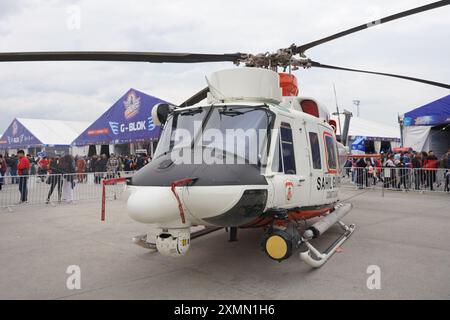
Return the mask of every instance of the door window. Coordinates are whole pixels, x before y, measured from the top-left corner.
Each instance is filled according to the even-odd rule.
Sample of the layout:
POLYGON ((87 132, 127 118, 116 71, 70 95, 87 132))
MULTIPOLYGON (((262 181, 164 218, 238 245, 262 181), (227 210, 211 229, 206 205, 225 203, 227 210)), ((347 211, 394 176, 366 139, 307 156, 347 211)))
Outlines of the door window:
POLYGON ((327 133, 324 133, 325 144, 326 148, 326 157, 328 169, 331 172, 335 172, 337 168, 337 164, 336 147, 335 141, 331 134, 327 133))
POLYGON ((272 164, 272 172, 283 172, 283 163, 281 154, 280 141, 280 136, 278 136, 276 140, 274 152, 274 156, 272 164))
POLYGON ((295 157, 294 151, 293 136, 291 126, 287 123, 281 123, 280 130, 281 145, 283 165, 283 169, 285 174, 296 174, 296 170, 295 157))
POLYGON ((309 136, 311 148, 312 161, 313 165, 313 169, 320 169, 322 168, 321 163, 321 158, 319 141, 318 134, 314 132, 309 132, 309 136))
POLYGON ((277 140, 275 145, 274 158, 272 164, 272 172, 283 172, 286 174, 296 174, 296 170, 295 157, 294 150, 293 137, 291 126, 287 123, 281 123, 280 128, 280 133, 277 140))

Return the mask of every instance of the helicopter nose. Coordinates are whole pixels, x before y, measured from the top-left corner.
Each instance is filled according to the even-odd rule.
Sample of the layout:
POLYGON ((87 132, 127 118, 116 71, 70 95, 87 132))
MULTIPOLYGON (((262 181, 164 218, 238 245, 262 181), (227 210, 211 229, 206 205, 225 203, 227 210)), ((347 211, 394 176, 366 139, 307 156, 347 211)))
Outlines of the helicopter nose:
POLYGON ((263 213, 267 203, 268 189, 262 186, 215 186, 210 187, 196 187, 183 194, 184 204, 191 214, 205 223, 217 226, 239 226, 247 224, 254 220, 263 213))
POLYGON ((156 223, 160 224, 176 222, 182 224, 180 216, 177 202, 172 193, 169 187, 134 186, 129 186, 129 197, 127 203, 127 210, 129 215, 132 219, 142 223, 152 224, 156 223))

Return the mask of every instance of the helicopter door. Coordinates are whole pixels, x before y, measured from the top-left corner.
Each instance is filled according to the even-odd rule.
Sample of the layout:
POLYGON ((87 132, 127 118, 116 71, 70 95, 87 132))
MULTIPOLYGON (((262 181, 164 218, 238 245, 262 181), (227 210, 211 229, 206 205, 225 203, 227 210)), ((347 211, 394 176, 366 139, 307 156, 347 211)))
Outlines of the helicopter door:
POLYGON ((280 127, 274 138, 274 150, 272 154, 271 174, 267 176, 274 187, 274 207, 285 208, 290 208, 299 207, 307 203, 309 195, 309 188, 306 179, 309 178, 301 174, 304 165, 303 160, 300 156, 301 146, 306 146, 305 136, 300 134, 300 128, 298 128, 289 120, 281 119, 281 122, 278 122, 275 127, 280 127))
POLYGON ((323 203, 322 179, 324 171, 323 154, 324 154, 322 140, 320 131, 316 123, 311 123, 307 122, 305 125, 309 149, 308 155, 311 172, 310 176, 311 180, 310 187, 310 205, 319 205, 323 203))

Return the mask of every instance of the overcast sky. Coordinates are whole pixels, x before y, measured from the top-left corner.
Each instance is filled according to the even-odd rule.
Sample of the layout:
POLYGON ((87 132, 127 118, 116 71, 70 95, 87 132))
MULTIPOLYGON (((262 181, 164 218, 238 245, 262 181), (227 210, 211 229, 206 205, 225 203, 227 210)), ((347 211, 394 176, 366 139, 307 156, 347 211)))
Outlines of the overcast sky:
MULTIPOLYGON (((201 53, 264 52, 307 42, 388 15, 428 3, 434 0, 340 0, 239 1, 235 0, 220 1, 206 0, 177 1, 131 0, 124 1, 0 0, 0 51, 107 50, 200 52, 201 53)), ((216 70, 233 67, 231 63, 187 64, 183 65, 111 62, 29 62, 25 63, 0 63, 0 133, 4 131, 14 117, 21 117, 93 121, 131 87, 177 104, 205 86, 205 76, 216 70)), ((450 83, 450 5, 375 27, 317 47, 307 52, 309 57, 321 63, 408 75, 446 83, 450 83)), ((339 107, 354 111, 353 100, 360 100, 361 117, 391 124, 396 124, 398 114, 449 94, 449 90, 398 79, 321 69, 296 70, 302 95, 315 97, 327 105, 330 111, 336 110, 332 85, 336 84, 339 107)))

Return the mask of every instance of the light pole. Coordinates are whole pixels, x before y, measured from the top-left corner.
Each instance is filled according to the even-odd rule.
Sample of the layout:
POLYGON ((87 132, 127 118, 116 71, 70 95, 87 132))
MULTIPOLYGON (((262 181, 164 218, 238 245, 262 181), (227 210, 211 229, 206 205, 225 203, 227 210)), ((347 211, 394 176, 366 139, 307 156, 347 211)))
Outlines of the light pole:
POLYGON ((353 102, 356 106, 357 110, 357 117, 361 116, 360 115, 359 109, 360 101, 361 100, 353 100, 353 102))
POLYGON ((398 113, 398 121, 400 129, 401 143, 401 145, 399 146, 403 147, 404 138, 403 135, 404 119, 404 117, 401 117, 398 113))

